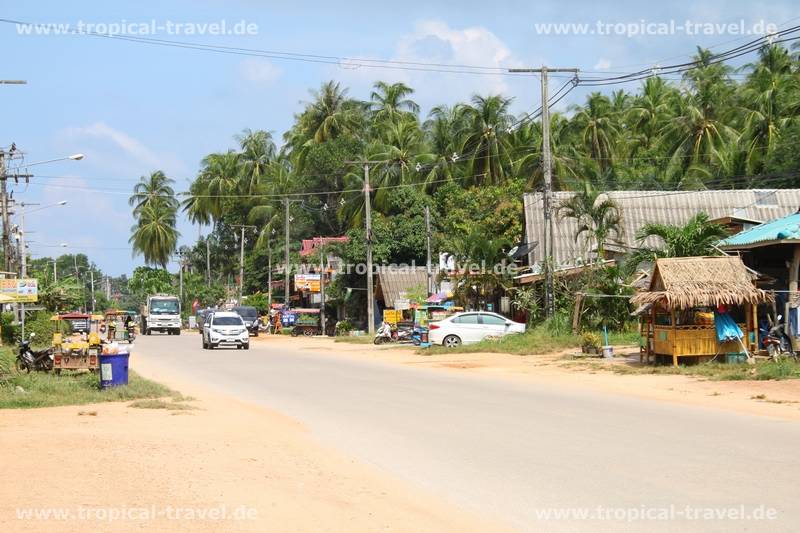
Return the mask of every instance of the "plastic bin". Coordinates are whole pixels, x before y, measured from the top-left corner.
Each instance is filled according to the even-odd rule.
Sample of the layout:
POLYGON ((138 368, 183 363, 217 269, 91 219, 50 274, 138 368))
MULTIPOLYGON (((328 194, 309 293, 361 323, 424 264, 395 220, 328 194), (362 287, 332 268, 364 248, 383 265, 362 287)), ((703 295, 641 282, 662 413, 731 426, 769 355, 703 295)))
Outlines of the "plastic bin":
POLYGON ((100 355, 100 384, 101 390, 128 384, 129 353, 121 353, 119 354, 100 355))

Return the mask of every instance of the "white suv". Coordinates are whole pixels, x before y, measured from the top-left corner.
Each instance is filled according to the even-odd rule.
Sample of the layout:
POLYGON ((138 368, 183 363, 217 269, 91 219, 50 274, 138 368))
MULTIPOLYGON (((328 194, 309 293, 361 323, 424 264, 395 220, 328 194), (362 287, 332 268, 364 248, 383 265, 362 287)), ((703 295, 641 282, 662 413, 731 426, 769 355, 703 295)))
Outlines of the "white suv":
POLYGON ((221 345, 235 345, 237 349, 249 349, 249 334, 245 324, 240 315, 234 312, 215 312, 207 316, 203 326, 202 335, 202 343, 203 349, 213 349, 221 345))

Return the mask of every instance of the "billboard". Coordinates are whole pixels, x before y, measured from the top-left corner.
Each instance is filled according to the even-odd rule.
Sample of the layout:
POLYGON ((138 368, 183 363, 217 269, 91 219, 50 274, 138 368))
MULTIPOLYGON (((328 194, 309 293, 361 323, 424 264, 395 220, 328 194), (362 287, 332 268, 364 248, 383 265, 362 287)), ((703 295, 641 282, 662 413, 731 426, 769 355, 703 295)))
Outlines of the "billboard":
POLYGON ((36 279, 28 278, 30 279, 0 279, 0 295, 11 299, 8 301, 28 303, 38 301, 38 285, 36 279))
POLYGON ((295 289, 301 291, 308 291, 313 293, 320 292, 320 274, 296 274, 294 278, 295 285, 295 289))

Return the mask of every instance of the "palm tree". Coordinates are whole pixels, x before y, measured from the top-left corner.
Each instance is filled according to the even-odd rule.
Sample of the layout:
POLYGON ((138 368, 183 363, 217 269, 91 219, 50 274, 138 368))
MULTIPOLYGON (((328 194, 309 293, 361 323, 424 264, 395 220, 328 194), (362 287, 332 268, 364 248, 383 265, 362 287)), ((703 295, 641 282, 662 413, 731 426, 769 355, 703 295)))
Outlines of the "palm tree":
POLYGON ((629 259, 628 263, 633 269, 644 261, 653 261, 658 258, 667 257, 684 257, 718 255, 722 254, 717 247, 720 240, 728 237, 728 233, 724 226, 717 224, 709 223, 709 216, 702 212, 694 216, 684 226, 679 226, 657 223, 649 223, 642 226, 636 235, 636 240, 641 244, 648 240, 660 242, 660 246, 641 246, 629 259))
POLYGON ((589 180, 584 180, 582 190, 558 206, 557 213, 563 217, 576 219, 578 227, 574 237, 576 241, 583 235, 587 234, 587 240, 591 246, 592 240, 596 246, 598 259, 602 260, 605 256, 605 247, 612 233, 617 238, 621 236, 623 230, 622 225, 622 218, 617 204, 606 195, 594 189, 589 180))
POLYGON ((270 164, 276 155, 276 148, 271 133, 262 130, 254 131, 246 129, 237 138, 240 144, 241 150, 239 161, 241 167, 240 184, 239 190, 245 194, 253 194, 258 188, 262 180, 267 173, 270 164))
POLYGON ((173 207, 177 207, 178 203, 173 188, 174 180, 166 176, 163 171, 158 170, 153 172, 148 176, 142 176, 134 187, 134 191, 129 200, 129 205, 133 207, 133 215, 137 217, 146 206, 158 203, 173 207))
POLYGON ((373 120, 377 123, 388 121, 394 121, 406 113, 410 113, 416 115, 419 111, 419 105, 408 97, 415 91, 412 88, 400 82, 392 84, 381 81, 374 83, 374 88, 371 94, 371 98, 370 109, 373 116, 373 120))
POLYGON ((513 99, 495 95, 486 97, 474 95, 470 104, 460 105, 457 111, 464 122, 460 137, 458 155, 467 159, 467 183, 480 184, 498 184, 505 180, 511 168, 511 158, 509 152, 509 134, 508 129, 513 121, 508 109, 513 99))
POLYGON ((729 77, 730 68, 723 64, 711 62, 712 56, 711 51, 699 49, 695 60, 700 64, 683 75, 693 89, 683 98, 674 99, 672 103, 672 111, 675 116, 663 130, 660 140, 669 158, 667 169, 668 178, 680 185, 687 184, 700 173, 696 172, 696 168, 707 168, 717 164, 723 151, 735 145, 737 133, 724 119, 725 112, 724 103, 731 100, 733 88, 729 77))
POLYGON ((138 222, 131 229, 132 234, 129 240, 135 254, 142 253, 147 264, 157 265, 165 268, 176 247, 179 234, 176 228, 176 208, 162 203, 146 204, 140 211, 138 222))
POLYGON ((742 90, 742 102, 741 109, 744 113, 742 143, 746 158, 746 171, 751 174, 757 174, 763 172, 765 164, 774 150, 781 132, 785 129, 800 109, 800 95, 798 91, 800 85, 788 52, 784 47, 777 45, 763 47, 759 52, 759 61, 744 66, 752 71, 742 90))
POLYGON ((484 228, 475 228, 470 234, 456 238, 453 242, 454 249, 452 255, 457 263, 456 288, 456 294, 466 302, 473 298, 477 308, 481 296, 492 298, 499 288, 503 287, 508 277, 505 269, 495 268, 509 261, 507 253, 511 244, 504 238, 488 234, 484 228))
POLYGON ((463 121, 459 112, 454 108, 443 105, 434 107, 429 113, 429 117, 423 125, 423 129, 425 137, 425 143, 433 157, 431 163, 425 167, 425 181, 428 191, 433 191, 444 182, 454 179, 456 172, 456 163, 452 159, 452 155, 457 149, 457 139, 459 131, 463 128, 463 121))
POLYGON ((651 77, 644 82, 641 93, 633 99, 631 106, 627 112, 627 119, 632 128, 639 145, 645 150, 651 149, 660 132, 668 122, 671 116, 670 102, 677 97, 676 91, 661 77, 651 77))
POLYGON ((575 113, 572 119, 573 124, 581 139, 583 149, 604 170, 613 166, 613 159, 619 131, 617 124, 617 116, 610 100, 599 92, 593 92, 587 98, 585 106, 573 106, 572 109, 575 113))

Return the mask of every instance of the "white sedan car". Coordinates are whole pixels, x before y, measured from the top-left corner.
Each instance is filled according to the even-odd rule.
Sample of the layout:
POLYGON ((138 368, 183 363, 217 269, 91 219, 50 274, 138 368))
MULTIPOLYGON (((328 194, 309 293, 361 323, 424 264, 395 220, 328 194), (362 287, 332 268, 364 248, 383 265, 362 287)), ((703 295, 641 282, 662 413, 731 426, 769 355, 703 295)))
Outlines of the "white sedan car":
POLYGON ((234 312, 227 312, 218 311, 209 314, 204 323, 202 333, 202 345, 203 349, 213 349, 221 345, 227 345, 236 346, 237 349, 249 349, 249 333, 243 320, 239 314, 234 312))
POLYGON ((526 324, 515 322, 495 313, 494 312, 465 312, 457 313, 443 320, 429 324, 429 339, 432 344, 439 344, 449 347, 455 347, 464 344, 476 343, 488 337, 498 337, 515 333, 525 333, 526 324))

